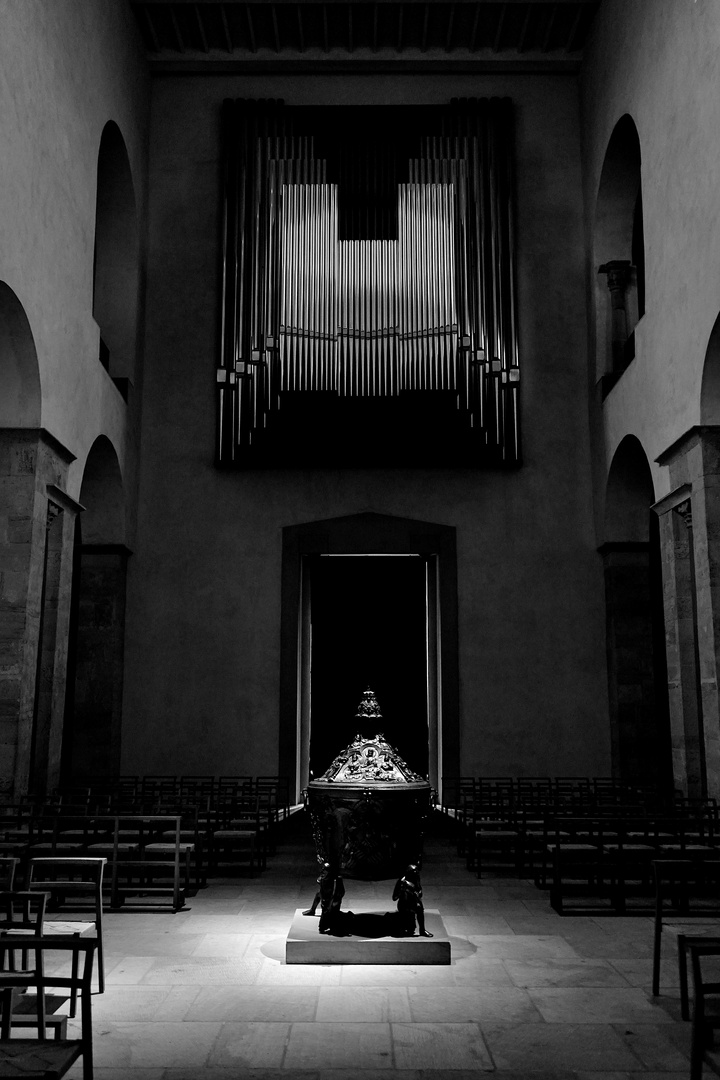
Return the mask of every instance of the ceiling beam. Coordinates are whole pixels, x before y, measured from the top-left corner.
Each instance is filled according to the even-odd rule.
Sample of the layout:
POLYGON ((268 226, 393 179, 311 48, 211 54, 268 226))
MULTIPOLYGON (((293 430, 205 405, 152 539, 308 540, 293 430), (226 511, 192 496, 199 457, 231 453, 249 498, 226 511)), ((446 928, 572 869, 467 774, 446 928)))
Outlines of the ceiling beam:
MULTIPOLYGON (((528 5, 541 7, 552 6, 552 0, 457 0, 467 7, 483 6, 528 5)), ((197 4, 201 6, 220 6, 220 0, 130 0, 130 5, 137 8, 189 4, 197 4)), ((598 6, 600 0, 554 0, 555 4, 562 6, 598 6)), ((368 0, 325 0, 329 5, 346 7, 364 5, 368 0)), ((317 6, 317 0, 273 0, 280 5, 317 6)), ((405 5, 422 7, 428 0, 401 0, 405 5)), ((246 0, 223 0, 226 6, 240 6, 246 0)), ((396 5, 400 0, 375 0, 376 3, 383 5, 396 5)), ((433 5, 442 8, 447 7, 447 0, 433 0, 433 5)), ((263 0, 254 0, 253 6, 265 7, 263 0)))
POLYGON ((173 60, 148 59, 149 69, 152 75, 224 76, 228 74, 249 75, 275 75, 279 74, 316 76, 326 74, 347 74, 372 77, 381 74, 418 74, 422 75, 447 74, 509 74, 526 75, 549 74, 576 76, 580 69, 580 61, 576 59, 528 59, 527 53, 522 57, 499 59, 495 57, 457 60, 424 58, 388 60, 379 59, 285 59, 281 58, 204 60, 199 53, 197 59, 173 60))

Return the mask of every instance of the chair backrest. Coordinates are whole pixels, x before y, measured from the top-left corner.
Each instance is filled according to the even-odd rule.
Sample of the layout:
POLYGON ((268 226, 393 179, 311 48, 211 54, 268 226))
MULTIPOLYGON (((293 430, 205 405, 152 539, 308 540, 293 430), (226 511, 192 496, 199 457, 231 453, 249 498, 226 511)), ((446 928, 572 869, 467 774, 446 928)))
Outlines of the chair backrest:
POLYGON ((26 881, 26 885, 29 890, 55 889, 73 892, 96 893, 102 889, 103 873, 107 859, 103 857, 85 857, 40 856, 29 859, 26 881))
POLYGON ((21 931, 29 931, 37 935, 41 934, 44 916, 48 897, 45 892, 17 891, 5 891, 0 893, 0 935, 21 931))
POLYGON ((2 856, 0 859, 0 891, 9 891, 13 889, 15 874, 19 861, 16 857, 10 856, 2 856))
POLYGON ((702 1017, 706 998, 711 996, 716 998, 720 997, 720 937, 708 937, 703 943, 692 943, 687 946, 690 956, 694 990, 695 1007, 702 1017), (715 958, 710 971, 708 962, 711 958, 715 958))

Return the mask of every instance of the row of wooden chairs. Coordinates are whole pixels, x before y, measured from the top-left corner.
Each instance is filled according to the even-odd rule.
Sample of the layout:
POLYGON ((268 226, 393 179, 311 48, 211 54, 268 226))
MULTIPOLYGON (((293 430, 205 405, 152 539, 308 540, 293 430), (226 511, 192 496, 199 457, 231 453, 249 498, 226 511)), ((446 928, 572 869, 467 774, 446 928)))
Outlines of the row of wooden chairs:
POLYGON ((461 776, 443 778, 443 792, 440 809, 461 822, 470 807, 501 813, 513 808, 520 808, 541 810, 552 807, 571 809, 579 813, 616 805, 631 805, 658 812, 681 804, 687 806, 693 803, 678 792, 666 790, 655 785, 639 785, 604 777, 486 777, 461 776))
POLYGON ((553 816, 530 840, 535 843, 536 860, 532 865, 535 881, 541 888, 549 885, 551 906, 560 913, 576 909, 587 914, 589 900, 601 912, 607 908, 617 914, 625 914, 631 898, 649 908, 653 892, 652 863, 658 859, 680 859, 701 857, 709 860, 720 859, 720 834, 712 814, 679 812, 673 815, 635 814, 629 809, 623 813, 574 817, 553 816))
POLYGON ((191 870, 195 859, 196 875, 202 876, 202 855, 194 841, 183 836, 181 815, 56 815, 30 819, 16 828, 6 818, 3 824, 3 837, 0 841, 0 853, 17 858, 23 870, 40 856, 80 859, 103 858, 109 865, 110 873, 108 883, 110 907, 120 907, 129 896, 167 896, 174 911, 182 909, 191 884, 191 870))
POLYGON ((51 794, 26 795, 19 801, 30 808, 39 806, 99 812, 126 812, 130 810, 149 811, 160 804, 178 801, 209 807, 239 796, 257 796, 273 806, 279 820, 289 815, 290 807, 289 778, 276 775, 234 775, 220 776, 182 775, 169 775, 124 775, 112 778, 96 777, 89 780, 87 784, 61 788, 51 794))
POLYGON ((268 854, 274 850, 277 815, 258 795, 228 799, 210 809, 202 809, 196 805, 175 802, 161 807, 161 813, 79 814, 56 808, 35 808, 34 814, 26 814, 26 807, 7 807, 0 815, 0 855, 16 857, 24 864, 34 855, 102 856, 107 858, 112 871, 108 883, 112 906, 119 906, 122 897, 135 891, 147 894, 171 891, 173 910, 180 910, 193 880, 196 889, 206 885, 208 876, 235 870, 242 863, 248 863, 250 873, 260 872, 267 864, 268 854), (169 879, 167 883, 151 883, 149 878, 163 878, 169 879))
MULTIPOLYGON (((0 855, 14 855, 26 861, 31 854, 95 854, 101 844, 108 848, 112 823, 121 816, 140 819, 165 818, 165 826, 158 822, 149 851, 143 834, 137 842, 147 863, 151 854, 179 855, 186 884, 191 866, 196 889, 206 884, 208 874, 218 874, 248 861, 251 874, 264 869, 268 855, 275 852, 277 826, 290 812, 286 782, 277 777, 235 777, 212 778, 162 778, 158 777, 120 778, 112 791, 59 792, 47 799, 25 798, 14 804, 0 806, 0 855), (174 852, 161 852, 159 844, 174 845, 174 852)), ((115 867, 127 855, 120 835, 105 853, 115 867)))

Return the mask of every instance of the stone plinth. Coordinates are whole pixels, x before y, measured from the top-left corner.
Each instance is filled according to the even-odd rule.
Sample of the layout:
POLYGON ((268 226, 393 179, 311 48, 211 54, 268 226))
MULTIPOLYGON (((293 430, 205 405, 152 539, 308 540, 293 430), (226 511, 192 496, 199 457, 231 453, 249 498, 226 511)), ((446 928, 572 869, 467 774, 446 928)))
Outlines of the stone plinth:
POLYGON ((347 936, 334 936, 318 933, 319 916, 304 916, 301 909, 297 909, 286 942, 286 964, 373 964, 396 965, 446 965, 451 963, 451 945, 438 910, 425 910, 426 929, 433 934, 433 938, 415 937, 373 936, 374 927, 381 928, 383 919, 388 913, 379 910, 356 912, 353 920, 358 930, 367 930, 370 934, 354 933, 347 936))

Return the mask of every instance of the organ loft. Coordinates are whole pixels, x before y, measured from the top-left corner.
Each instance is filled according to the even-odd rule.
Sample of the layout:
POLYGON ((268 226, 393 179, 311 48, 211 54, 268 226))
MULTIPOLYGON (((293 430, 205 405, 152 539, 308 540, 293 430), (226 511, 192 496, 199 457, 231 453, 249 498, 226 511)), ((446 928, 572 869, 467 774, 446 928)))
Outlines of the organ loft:
POLYGON ((9 1, 2 5, 0 128, 0 790, 6 800, 144 775, 283 775, 294 804, 352 742, 356 705, 369 685, 383 706, 384 739, 434 792, 456 776, 602 776, 699 797, 720 795, 716 482, 719 409, 717 171, 716 10, 712 2, 591 0, 332 0, 111 0, 9 1))

